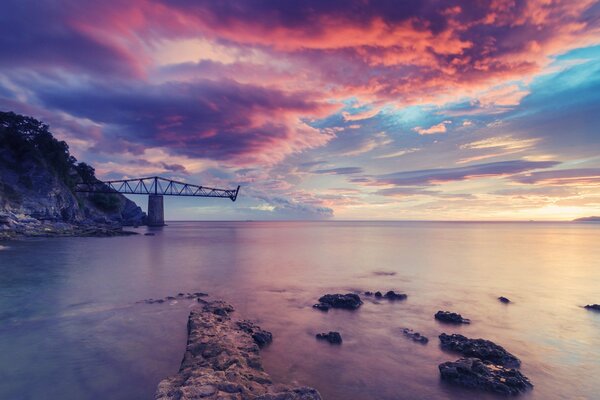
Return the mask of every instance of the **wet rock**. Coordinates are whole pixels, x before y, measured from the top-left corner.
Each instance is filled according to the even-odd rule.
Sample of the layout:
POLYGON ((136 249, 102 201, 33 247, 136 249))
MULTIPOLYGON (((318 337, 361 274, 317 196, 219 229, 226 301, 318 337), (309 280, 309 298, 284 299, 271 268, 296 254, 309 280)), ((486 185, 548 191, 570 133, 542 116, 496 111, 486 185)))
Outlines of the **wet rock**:
POLYGON ((342 342, 342 338, 339 332, 331 331, 327 333, 320 333, 316 335, 316 338, 320 340, 325 340, 332 344, 341 344, 342 342))
POLYGON ((217 399, 254 400, 321 400, 319 393, 314 389, 307 387, 296 387, 284 384, 275 384, 263 369, 258 345, 250 332, 264 331, 249 321, 234 321, 229 314, 233 311, 233 307, 221 301, 205 302, 202 307, 191 312, 188 321, 188 339, 185 354, 178 373, 161 381, 158 386, 155 400, 217 399), (215 310, 230 310, 227 315, 218 315, 215 310))
POLYGON ((470 320, 462 317, 460 314, 447 311, 439 311, 434 315, 435 319, 440 321, 442 322, 458 324, 469 324, 470 320))
POLYGON ((412 329, 405 328, 404 327, 402 331, 404 335, 405 336, 411 339, 416 342, 423 344, 427 344, 428 342, 428 338, 422 335, 418 332, 414 332, 412 329))
POLYGON ((256 344, 261 348, 272 342, 272 333, 268 331, 261 329, 259 326, 252 322, 247 320, 237 322, 238 327, 245 332, 251 335, 256 344))
POLYGON ((330 308, 330 306, 326 304, 320 303, 318 303, 313 305, 313 308, 323 311, 327 312, 330 308))
MULTIPOLYGON (((336 308, 349 309, 354 310, 359 308, 363 303, 358 295, 351 293, 346 294, 327 294, 319 298, 319 304, 327 306, 330 308, 336 308)), ((318 306, 316 304, 312 307, 323 309, 322 306, 318 306)))
POLYGON ((149 232, 145 233, 144 232, 144 236, 155 236, 155 233, 149 232))
POLYGON ((533 388, 528 378, 516 369, 508 368, 501 366, 475 358, 463 358, 453 362, 447 362, 443 363, 438 366, 442 379, 448 382, 468 388, 477 389, 490 392, 507 395, 515 395, 526 391, 533 388))
POLYGON ((498 299, 500 302, 507 304, 512 302, 507 298, 503 296, 498 297, 498 299))
POLYGON ((373 296, 374 293, 370 291, 365 291, 364 294, 366 296, 373 296))
POLYGON ((192 294, 190 293, 185 294, 183 293, 179 293, 178 292, 177 297, 173 296, 168 296, 161 299, 147 299, 140 302, 144 302, 148 304, 160 303, 164 303, 166 301, 176 300, 177 298, 192 299, 196 299, 200 300, 199 297, 209 296, 205 293, 200 292, 196 292, 192 294))
POLYGON ((231 305, 223 301, 218 300, 214 301, 205 303, 204 308, 203 308, 205 312, 210 312, 216 315, 223 316, 227 316, 235 310, 231 305))
POLYGON ((376 291, 378 292, 375 292, 374 296, 377 298, 379 298, 383 297, 382 293, 380 291, 376 291))
POLYGON ((389 300, 395 301, 398 300, 405 300, 407 297, 407 295, 402 293, 397 293, 392 290, 391 290, 387 292, 383 297, 389 300))
POLYGON ((595 311, 600 311, 600 304, 589 304, 591 305, 586 305, 584 308, 595 311))
POLYGON ((448 335, 443 332, 439 337, 441 343, 441 347, 446 350, 457 352, 467 357, 472 357, 507 367, 519 367, 521 363, 519 359, 507 351, 502 347, 488 340, 482 339, 471 339, 459 334, 448 335))

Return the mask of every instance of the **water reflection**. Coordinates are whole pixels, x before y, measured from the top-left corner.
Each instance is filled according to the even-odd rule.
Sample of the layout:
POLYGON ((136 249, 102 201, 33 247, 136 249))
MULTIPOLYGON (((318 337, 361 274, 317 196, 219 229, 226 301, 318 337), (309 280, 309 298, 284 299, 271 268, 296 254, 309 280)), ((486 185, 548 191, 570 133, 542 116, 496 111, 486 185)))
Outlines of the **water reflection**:
POLYGON ((253 318, 275 334, 274 343, 263 352, 266 368, 277 380, 294 380, 318 388, 327 399, 450 399, 487 397, 441 384, 436 365, 459 356, 440 351, 437 336, 444 331, 491 339, 523 359, 522 370, 537 386, 526 398, 592 398, 600 387, 592 377, 600 373, 600 316, 579 306, 600 300, 600 249, 596 245, 600 226, 581 224, 563 224, 222 222, 218 223, 173 223, 149 236, 98 239, 72 238, 14 242, 0 253, 0 350, 1 398, 126 399, 151 397, 158 379, 176 371, 185 345, 185 323, 191 301, 159 305, 135 304, 139 299, 162 297, 184 291, 205 291, 233 302, 241 315, 253 318), (324 314, 310 307, 323 293, 350 290, 391 290, 409 293, 408 301, 395 303, 367 301, 358 312, 332 310, 324 314), (436 322, 432 315, 441 308, 456 311, 473 320, 471 326, 449 327, 436 322), (338 347, 315 341, 314 333, 338 329, 344 337, 344 344, 338 347), (406 339, 398 330, 405 326, 427 335, 431 342, 424 347, 406 339), (496 301, 500 294, 514 301, 508 307, 496 301))

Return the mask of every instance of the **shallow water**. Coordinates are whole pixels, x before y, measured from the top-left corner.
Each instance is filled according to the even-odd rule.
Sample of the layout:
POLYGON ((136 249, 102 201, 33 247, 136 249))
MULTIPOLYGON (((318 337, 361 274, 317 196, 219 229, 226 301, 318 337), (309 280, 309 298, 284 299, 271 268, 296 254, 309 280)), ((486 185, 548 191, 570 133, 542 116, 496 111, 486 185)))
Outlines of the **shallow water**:
POLYGON ((522 370, 536 386, 524 399, 593 399, 600 389, 600 314, 583 309, 581 305, 600 302, 600 224, 549 223, 319 222, 178 222, 157 230, 155 236, 38 239, 10 242, 0 253, 0 379, 0 399, 151 399, 159 379, 177 371, 185 346, 185 325, 192 300, 168 304, 141 304, 136 301, 187 292, 204 291, 235 304, 239 316, 255 319, 274 334, 274 343, 262 352, 266 370, 277 380, 294 381, 317 388, 326 399, 486 399, 481 393, 458 389, 440 382, 437 364, 460 357, 440 350, 437 335, 444 332, 491 339, 522 359, 522 370), (333 310, 325 314, 310 307, 324 293, 391 289, 409 294, 408 300, 394 303, 368 301, 357 311, 333 310), (458 327, 439 324, 432 316, 440 308, 455 311, 472 320, 472 324, 458 327), (339 347, 314 340, 315 332, 339 330, 345 342, 339 347), (430 337, 428 345, 415 344, 400 333, 405 326, 430 337), (502 294, 514 302, 506 306, 496 299, 502 294))

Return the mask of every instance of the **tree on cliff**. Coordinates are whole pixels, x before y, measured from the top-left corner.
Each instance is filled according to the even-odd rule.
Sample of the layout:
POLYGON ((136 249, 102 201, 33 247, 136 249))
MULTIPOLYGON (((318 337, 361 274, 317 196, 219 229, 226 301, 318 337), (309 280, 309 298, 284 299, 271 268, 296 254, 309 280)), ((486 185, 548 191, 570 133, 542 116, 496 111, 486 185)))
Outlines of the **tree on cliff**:
POLYGON ((77 180, 82 179, 95 180, 94 169, 85 163, 77 163, 77 159, 70 154, 68 144, 54 138, 47 125, 31 117, 16 114, 12 112, 0 112, 0 147, 11 152, 15 158, 14 167, 18 167, 23 161, 37 161, 45 164, 53 169, 69 187, 73 187, 77 180), (73 176, 72 171, 75 171, 77 176, 73 176))

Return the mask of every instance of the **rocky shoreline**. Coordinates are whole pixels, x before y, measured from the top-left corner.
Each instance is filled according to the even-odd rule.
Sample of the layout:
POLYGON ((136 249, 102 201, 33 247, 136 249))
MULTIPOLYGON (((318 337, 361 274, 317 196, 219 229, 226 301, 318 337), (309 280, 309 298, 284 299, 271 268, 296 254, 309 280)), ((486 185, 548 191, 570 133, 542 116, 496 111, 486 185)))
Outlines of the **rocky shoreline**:
POLYGON ((30 237, 69 237, 73 236, 82 237, 104 237, 134 235, 138 233, 125 230, 121 223, 109 221, 99 221, 85 220, 77 223, 73 223, 50 219, 39 219, 23 214, 17 214, 5 211, 0 213, 0 240, 9 240, 30 237))
POLYGON ((197 299, 203 306, 190 312, 188 323, 188 339, 185 353, 178 373, 161 381, 158 386, 155 399, 160 400, 178 400, 197 399, 218 400, 321 400, 320 394, 314 388, 283 384, 275 384, 263 369, 259 352, 261 347, 269 343, 273 336, 249 321, 237 321, 232 318, 233 306, 222 301, 207 301, 197 299))

